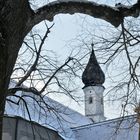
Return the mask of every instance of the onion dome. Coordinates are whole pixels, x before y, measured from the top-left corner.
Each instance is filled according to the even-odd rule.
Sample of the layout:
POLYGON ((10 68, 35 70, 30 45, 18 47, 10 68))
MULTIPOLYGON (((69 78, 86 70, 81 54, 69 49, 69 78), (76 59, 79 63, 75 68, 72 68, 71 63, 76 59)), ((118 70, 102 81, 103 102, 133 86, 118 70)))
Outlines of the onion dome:
POLYGON ((105 81, 105 76, 100 66, 99 67, 99 62, 98 64, 93 48, 92 50, 89 61, 82 75, 82 80, 85 85, 85 87, 95 85, 102 85, 105 81))

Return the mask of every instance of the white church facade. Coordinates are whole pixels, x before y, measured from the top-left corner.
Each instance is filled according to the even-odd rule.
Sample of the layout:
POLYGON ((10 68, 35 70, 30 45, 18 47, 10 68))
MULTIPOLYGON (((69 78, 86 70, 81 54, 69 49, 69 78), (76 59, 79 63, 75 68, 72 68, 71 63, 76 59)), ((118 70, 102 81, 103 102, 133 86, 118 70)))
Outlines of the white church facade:
MULTIPOLYGON (((42 131, 39 131, 39 129, 36 129, 35 133, 39 132, 39 136, 43 135, 43 137, 35 136, 32 130, 36 127, 30 126, 30 132, 26 127, 31 124, 25 120, 25 124, 27 124, 27 126, 23 124, 23 131, 18 139, 19 140, 75 140, 138 140, 139 128, 135 115, 124 117, 119 118, 111 120, 106 120, 106 117, 104 115, 104 104, 103 93, 105 89, 103 85, 105 80, 105 76, 97 61, 96 57, 93 49, 89 61, 84 71, 82 76, 82 80, 84 84, 83 90, 85 97, 85 116, 59 103, 47 97, 45 99, 48 104, 49 108, 46 109, 46 114, 41 114, 39 108, 38 110, 38 105, 31 100, 27 98, 27 102, 32 105, 33 103, 35 111, 30 110, 32 115, 31 117, 32 121, 38 122, 40 124, 39 126, 42 131), (23 138, 22 134, 28 133, 27 138, 23 138), (49 137, 44 133, 50 133, 49 137), (53 107, 53 111, 48 109, 53 107), (57 137, 54 139, 54 135, 57 137)), ((29 120, 29 116, 25 115, 22 111, 22 105, 20 106, 15 105, 15 106, 11 105, 7 103, 6 108, 5 114, 8 114, 8 116, 19 116, 25 119, 29 120)), ((4 127, 4 134, 3 138, 6 140, 6 134, 11 133, 10 129, 8 127, 7 121, 4 127)), ((18 93, 18 96, 20 96, 27 93, 18 93)), ((16 140, 12 136, 8 140, 16 140)), ((18 100, 13 98, 12 100, 18 100)))

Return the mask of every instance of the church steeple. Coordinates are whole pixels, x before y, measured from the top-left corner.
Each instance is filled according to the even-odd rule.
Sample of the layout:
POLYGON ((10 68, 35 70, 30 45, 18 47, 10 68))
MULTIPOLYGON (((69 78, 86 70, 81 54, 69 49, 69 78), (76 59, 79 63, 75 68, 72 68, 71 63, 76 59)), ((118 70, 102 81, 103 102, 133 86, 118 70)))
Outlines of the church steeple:
POLYGON ((85 87, 88 86, 97 85, 101 85, 103 84, 105 80, 105 76, 102 70, 99 65, 99 62, 98 64, 93 48, 92 50, 89 61, 82 75, 82 80, 85 85, 85 87))
MULTIPOLYGON (((103 93, 105 88, 101 85, 103 84, 105 80, 105 76, 97 60, 93 48, 91 54, 87 65, 82 75, 82 80, 85 85, 83 89, 83 90, 85 94, 85 115, 89 118, 93 120, 94 122, 98 122, 106 120, 105 119, 104 114, 104 110, 103 93)), ((93 45, 91 46, 93 47, 93 45)))

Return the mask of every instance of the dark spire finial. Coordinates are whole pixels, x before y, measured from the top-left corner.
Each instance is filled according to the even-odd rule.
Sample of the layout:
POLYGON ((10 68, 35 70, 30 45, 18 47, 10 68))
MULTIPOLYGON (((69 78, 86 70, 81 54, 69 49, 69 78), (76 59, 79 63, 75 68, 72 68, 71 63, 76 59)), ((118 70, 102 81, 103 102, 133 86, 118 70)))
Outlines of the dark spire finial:
POLYGON ((101 85, 103 84, 105 80, 105 76, 101 68, 100 67, 98 62, 97 61, 96 57, 94 53, 94 47, 93 49, 94 44, 92 42, 91 47, 92 45, 92 50, 89 61, 82 75, 82 80, 86 87, 87 86, 97 85, 101 85))
POLYGON ((94 49, 94 43, 92 41, 91 45, 93 51, 94 49))

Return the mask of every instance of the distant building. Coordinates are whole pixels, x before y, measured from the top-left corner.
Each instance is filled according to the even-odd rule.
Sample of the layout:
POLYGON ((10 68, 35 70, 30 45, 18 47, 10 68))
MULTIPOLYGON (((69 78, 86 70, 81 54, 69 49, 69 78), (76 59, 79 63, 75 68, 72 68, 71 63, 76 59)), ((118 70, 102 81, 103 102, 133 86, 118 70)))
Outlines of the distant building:
MULTIPOLYGON (((85 116, 57 102, 47 97, 45 99, 48 105, 44 110, 40 110, 37 103, 30 98, 26 98, 27 103, 30 107, 29 109, 31 116, 32 121, 38 122, 40 125, 25 120, 18 117, 12 118, 14 117, 6 117, 4 120, 4 140, 27 140, 32 140, 34 135, 35 140, 63 140, 61 139, 68 140, 138 140, 139 129, 139 125, 136 121, 136 116, 134 115, 115 119, 111 120, 106 120, 104 113, 104 101, 103 96, 104 88, 103 84, 105 80, 105 76, 98 63, 93 49, 89 61, 84 71, 82 76, 82 80, 85 85, 83 89, 85 96, 85 116), (15 135, 17 138, 15 139, 15 135)), ((24 106, 22 102, 19 106, 7 103, 5 113, 9 115, 15 115, 29 120, 29 116, 22 110, 24 106)), ((15 97, 9 97, 16 102, 19 100, 15 97)), ((19 91, 18 96, 26 95, 26 93, 20 93, 19 91)), ((40 99, 31 93, 30 92, 30 96, 34 96, 38 100, 40 99)))

